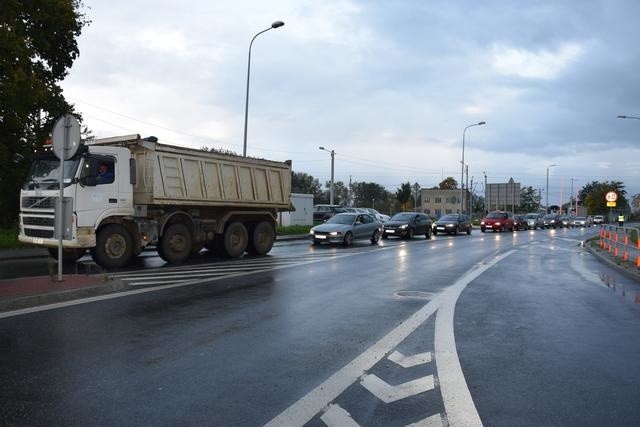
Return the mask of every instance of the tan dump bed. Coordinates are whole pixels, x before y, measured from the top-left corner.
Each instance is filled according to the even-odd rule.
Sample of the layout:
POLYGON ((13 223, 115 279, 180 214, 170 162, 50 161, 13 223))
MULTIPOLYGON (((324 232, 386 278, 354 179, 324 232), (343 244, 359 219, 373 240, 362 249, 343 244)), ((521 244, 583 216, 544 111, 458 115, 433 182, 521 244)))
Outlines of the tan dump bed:
MULTIPOLYGON (((136 183, 133 196, 135 204, 214 206, 242 208, 255 208, 283 210, 290 210, 291 174, 291 162, 279 162, 224 154, 168 145, 138 139, 124 144, 131 150, 136 161, 136 183)), ((96 145, 103 142, 96 140, 96 145)))

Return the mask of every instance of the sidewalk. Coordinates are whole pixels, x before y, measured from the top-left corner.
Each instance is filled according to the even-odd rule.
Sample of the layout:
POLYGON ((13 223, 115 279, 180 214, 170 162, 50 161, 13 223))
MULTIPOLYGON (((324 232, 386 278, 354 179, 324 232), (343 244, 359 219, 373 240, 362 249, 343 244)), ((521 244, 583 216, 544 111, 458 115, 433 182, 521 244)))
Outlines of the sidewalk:
MULTIPOLYGON (((101 295, 122 291, 125 287, 122 282, 115 280, 110 280, 103 274, 63 274, 61 283, 57 281, 57 274, 52 274, 47 276, 27 277, 8 279, 0 279, 0 313, 10 311, 101 295)), ((0 261, 9 260, 19 260, 45 258, 49 257, 47 249, 39 248, 26 248, 23 249, 0 250, 0 261)), ((277 242, 283 242, 307 239, 307 235, 277 236, 277 242)))

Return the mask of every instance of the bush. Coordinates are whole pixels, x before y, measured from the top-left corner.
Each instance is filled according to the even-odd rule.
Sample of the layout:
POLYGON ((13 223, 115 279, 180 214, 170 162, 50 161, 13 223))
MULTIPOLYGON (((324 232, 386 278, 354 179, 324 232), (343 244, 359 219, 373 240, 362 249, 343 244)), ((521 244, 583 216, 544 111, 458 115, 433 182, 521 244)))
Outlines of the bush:
POLYGON ((23 248, 27 246, 18 241, 18 227, 16 226, 10 227, 0 228, 0 249, 8 249, 23 248))

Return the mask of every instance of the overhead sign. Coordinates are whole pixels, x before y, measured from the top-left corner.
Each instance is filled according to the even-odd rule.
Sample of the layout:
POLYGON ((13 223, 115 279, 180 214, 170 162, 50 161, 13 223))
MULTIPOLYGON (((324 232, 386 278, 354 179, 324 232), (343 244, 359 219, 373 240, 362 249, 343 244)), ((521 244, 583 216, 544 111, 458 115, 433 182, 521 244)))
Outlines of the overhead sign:
POLYGON ((614 201, 607 201, 606 204, 607 207, 616 207, 616 202, 614 201))
POLYGON ((69 160, 75 155, 79 147, 81 138, 80 125, 76 117, 70 114, 63 115, 55 123, 52 134, 52 144, 55 155, 62 160, 69 160))
POLYGON ((617 193, 613 191, 608 191, 605 196, 605 200, 608 202, 616 202, 618 197, 617 193))

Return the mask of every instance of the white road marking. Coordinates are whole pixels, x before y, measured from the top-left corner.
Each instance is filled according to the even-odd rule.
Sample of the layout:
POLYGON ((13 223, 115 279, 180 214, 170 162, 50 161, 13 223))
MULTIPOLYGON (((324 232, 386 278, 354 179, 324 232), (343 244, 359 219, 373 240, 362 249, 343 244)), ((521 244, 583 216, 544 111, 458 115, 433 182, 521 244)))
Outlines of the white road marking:
MULTIPOLYGON (((369 253, 369 251, 361 251, 342 254, 331 257, 319 257, 311 259, 305 259, 295 264, 279 265, 252 271, 215 277, 208 277, 185 281, 171 284, 125 291, 99 296, 80 299, 17 310, 4 312, 0 312, 0 319, 5 318, 19 316, 39 312, 102 301, 121 298, 136 295, 177 288, 203 284, 221 279, 225 279, 246 276, 262 272, 266 272, 311 264, 359 255, 369 253)), ((377 250, 385 250, 394 248, 394 246, 378 248, 377 250)))
POLYGON ((412 396, 435 389, 434 376, 430 375, 397 385, 393 386, 382 380, 376 374, 368 374, 361 381, 361 385, 379 399, 386 403, 391 403, 412 396))
POLYGON ((460 279, 452 286, 446 289, 441 297, 442 305, 438 311, 436 318, 434 346, 436 362, 440 387, 449 424, 453 426, 483 426, 469 390, 460 365, 455 342, 454 329, 454 315, 456 303, 461 293, 469 283, 487 269, 515 252, 514 249, 495 258, 489 263, 483 267, 473 269, 467 273, 469 277, 464 280, 460 279))
MULTIPOLYGON (((278 426, 303 425, 308 422, 326 406, 336 398, 377 363, 387 354, 405 339, 427 320, 439 307, 443 300, 439 295, 350 362, 319 385, 271 420, 265 426, 278 426)), ((516 251, 512 250, 500 256, 492 256, 485 261, 479 263, 463 275, 450 287, 453 291, 446 290, 443 294, 450 295, 455 291, 457 296, 469 283, 495 264, 516 251)), ((453 354, 457 355, 455 348, 455 341, 451 342, 440 343, 440 352, 450 351, 453 345, 453 354)), ((453 336, 453 320, 448 327, 452 330, 447 333, 453 336)), ((440 365, 436 354, 436 359, 439 375, 441 375, 440 365)), ((456 413, 456 408, 445 406, 448 415, 449 408, 456 413)), ((454 375, 462 375, 461 369, 457 369, 454 375)), ((455 365, 450 361, 444 369, 455 365)), ((465 393, 464 389, 460 389, 460 393, 465 393)), ((441 325, 440 334, 444 333, 441 325)), ((467 384, 462 376, 462 383, 467 384)), ((465 394, 470 395, 467 388, 465 394)), ((455 391, 450 386, 448 390, 455 391)))
POLYGON ((407 427, 443 427, 444 425, 441 414, 436 414, 417 422, 406 426, 407 427))
POLYGON ((418 354, 411 356, 406 356, 398 351, 395 351, 386 358, 404 368, 408 368, 432 362, 432 356, 431 352, 427 352, 418 354))
POLYGON ((359 424, 353 420, 350 413, 345 410, 337 404, 331 404, 328 408, 324 414, 319 418, 329 427, 359 427, 359 424))

